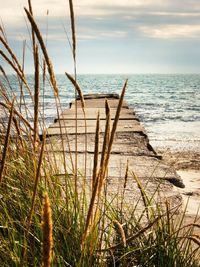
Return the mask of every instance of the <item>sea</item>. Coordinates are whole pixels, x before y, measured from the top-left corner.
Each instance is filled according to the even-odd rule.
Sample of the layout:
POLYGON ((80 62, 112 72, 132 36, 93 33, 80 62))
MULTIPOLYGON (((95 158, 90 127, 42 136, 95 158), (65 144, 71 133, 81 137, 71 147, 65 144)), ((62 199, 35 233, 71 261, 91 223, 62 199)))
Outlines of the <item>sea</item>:
MULTIPOLYGON (((111 75, 99 74, 89 74, 87 75, 78 75, 77 80, 82 90, 83 94, 94 93, 116 93, 120 94, 125 80, 128 79, 128 85, 125 97, 130 107, 133 108, 147 132, 150 142, 154 148, 162 148, 187 151, 192 150, 200 152, 200 74, 131 74, 125 75, 115 74, 111 75)), ((47 126, 52 123, 56 115, 55 101, 53 91, 47 80, 45 84, 41 83, 41 94, 40 105, 41 111, 44 115, 47 126)), ((68 108, 70 103, 74 98, 74 89, 65 75, 56 75, 59 89, 59 93, 62 109, 68 108)), ((14 75, 9 75, 10 86, 19 99, 20 91, 18 81, 14 75)), ((28 93, 24 92, 24 96, 27 104, 31 111, 33 111, 33 104, 28 93)), ((26 76, 31 89, 34 87, 34 78, 31 74, 26 76)), ((1 76, 0 78, 5 87, 9 88, 5 79, 1 76)), ((27 119, 31 120, 31 116, 27 119)))

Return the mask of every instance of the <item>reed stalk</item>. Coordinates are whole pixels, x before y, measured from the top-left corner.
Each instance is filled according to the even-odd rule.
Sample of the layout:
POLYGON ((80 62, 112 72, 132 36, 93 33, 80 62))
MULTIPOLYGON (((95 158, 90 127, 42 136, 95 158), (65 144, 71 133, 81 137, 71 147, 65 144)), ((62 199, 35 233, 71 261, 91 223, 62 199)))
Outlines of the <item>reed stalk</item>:
POLYGON ((38 164, 36 173, 35 174, 35 178, 33 192, 31 206, 28 217, 27 222, 27 233, 30 227, 31 222, 34 209, 36 197, 37 189, 40 177, 40 175, 42 164, 44 152, 45 141, 46 139, 47 138, 43 137, 43 140, 40 152, 38 164))
POLYGON ((99 178, 100 182, 99 183, 100 187, 98 188, 99 194, 100 195, 103 183, 103 181, 105 177, 107 170, 110 156, 115 134, 119 118, 122 106, 125 93, 127 85, 127 80, 126 80, 124 85, 122 91, 119 101, 114 120, 111 132, 108 144, 108 146, 107 150, 103 151, 102 152, 102 157, 105 157, 105 160, 103 160, 103 166, 100 166, 99 178))
MULTIPOLYGON (((20 84, 20 101, 19 106, 20 106, 19 110, 21 114, 22 110, 21 108, 22 106, 22 99, 25 105, 25 100, 23 90, 23 82, 24 81, 20 80, 21 81, 20 84)), ((26 42, 25 40, 23 43, 23 52, 22 65, 22 69, 24 73, 25 59, 26 43, 26 42)), ((26 116, 28 117, 27 111, 25 108, 26 116)))
POLYGON ((73 4, 73 0, 69 0, 70 16, 71 28, 72 38, 72 42, 73 56, 75 63, 76 61, 76 39, 75 24, 75 20, 74 11, 73 4))
POLYGON ((1 35, 0 37, 0 41, 4 46, 12 58, 13 60, 16 64, 18 69, 23 76, 24 74, 23 69, 19 62, 17 58, 8 44, 1 35))
MULTIPOLYGON (((76 69, 76 39, 75 22, 74 9, 73 4, 73 0, 69 0, 70 18, 71 27, 72 43, 72 49, 74 66, 74 70, 75 82, 77 78, 76 69)), ((77 89, 75 88, 75 126, 75 171, 74 175, 75 183, 75 192, 77 195, 77 180, 78 156, 78 134, 77 136, 78 131, 78 127, 77 112, 77 89)))
POLYGON ((22 131, 18 122, 16 118, 13 116, 13 120, 16 130, 20 143, 22 148, 24 148, 24 144, 22 135, 22 131))
POLYGON ((121 95, 119 101, 118 107, 117 108, 116 113, 113 124, 110 137, 108 147, 108 149, 105 162, 105 166, 103 175, 104 177, 108 166, 109 159, 111 152, 112 146, 114 139, 115 134, 118 122, 119 119, 122 106, 125 93, 127 85, 128 80, 126 80, 122 90, 121 95))
POLYGON ((121 215, 123 211, 124 197, 125 199, 125 192, 127 185, 128 178, 129 166, 129 162, 127 159, 126 169, 124 179, 123 189, 122 192, 121 207, 121 215))
MULTIPOLYGON (((85 179, 87 176, 87 170, 86 172, 87 168, 87 123, 85 109, 85 102, 84 97, 82 93, 82 91, 76 80, 69 74, 66 71, 65 73, 66 75, 73 85, 77 92, 77 93, 79 96, 81 103, 81 105, 84 117, 85 131, 85 179)), ((75 101, 75 107, 77 110, 77 104, 75 101)), ((77 111, 76 109, 76 113, 77 115, 77 111)), ((85 185, 85 182, 84 183, 85 185)))
POLYGON ((123 191, 123 195, 124 195, 127 184, 128 176, 129 166, 129 162, 127 159, 126 170, 124 180, 123 191))
POLYGON ((98 111, 98 113, 96 123, 95 140, 94 156, 93 167, 92 184, 92 192, 94 188, 94 186, 96 183, 97 176, 98 164, 99 148, 99 140, 100 124, 100 115, 98 111))
POLYGON ((85 114, 85 102, 84 97, 83 95, 80 87, 76 80, 68 73, 66 71, 65 73, 67 77, 73 85, 77 92, 79 96, 81 102, 81 106, 84 114, 85 114))
POLYGON ((141 182, 135 174, 136 173, 132 172, 132 175, 134 179, 135 180, 139 190, 141 194, 145 209, 148 221, 150 220, 149 210, 149 206, 150 202, 146 193, 141 183, 141 182))
MULTIPOLYGON (((36 46, 35 37, 33 26, 31 31, 32 37, 32 49, 34 62, 35 68, 37 68, 36 64, 37 64, 36 60, 37 61, 36 57, 37 55, 35 54, 39 52, 36 52, 36 48, 37 50, 36 46)), ((33 12, 32 7, 31 0, 28 0, 29 11, 32 16, 33 16, 33 12)))
MULTIPOLYGON (((107 153, 106 156, 105 162, 103 161, 104 162, 104 166, 100 166, 100 170, 93 189, 92 196, 90 202, 89 208, 86 220, 85 228, 83 237, 82 241, 82 245, 84 244, 87 234, 90 220, 93 213, 93 209, 97 192, 98 190, 98 202, 99 204, 99 200, 102 186, 103 182, 102 182, 104 178, 106 173, 112 146, 117 125, 119 118, 122 105, 125 92, 127 84, 127 79, 125 83, 126 84, 124 84, 119 102, 116 113, 112 129, 111 134, 111 136, 109 140, 107 153), (100 184, 100 188, 99 186, 100 184)), ((96 210, 95 214, 96 216, 97 208, 96 210)), ((108 110, 108 115, 109 113, 109 108, 108 110)), ((97 207, 98 209, 98 204, 97 207)))
POLYGON ((36 46, 35 51, 35 85, 34 102, 34 135, 33 139, 34 143, 34 152, 36 148, 36 143, 38 135, 39 135, 38 122, 38 117, 39 103, 40 85, 40 80, 39 63, 38 46, 36 46))
POLYGON ((24 75, 14 64, 7 56, 2 50, 0 50, 0 54, 4 59, 13 69, 19 77, 22 80, 26 87, 31 97, 32 97, 32 94, 30 89, 28 85, 24 75))
POLYGON ((54 92, 55 96, 58 97, 58 92, 59 92, 58 88, 54 71, 53 66, 49 57, 48 54, 46 47, 43 40, 42 36, 38 27, 33 17, 29 11, 25 8, 24 9, 25 11, 29 21, 35 34, 36 35, 42 51, 46 62, 47 64, 47 68, 49 73, 50 81, 52 85, 54 92))
POLYGON ((98 179, 96 179, 92 193, 92 195, 89 206, 86 219, 85 224, 84 232, 82 238, 82 240, 81 245, 83 251, 84 249, 85 241, 88 234, 88 230, 90 226, 90 222, 92 218, 93 214, 93 210, 94 206, 98 188, 98 179))
POLYGON ((14 108, 14 98, 11 105, 9 120, 8 123, 7 130, 5 138, 5 142, 4 144, 2 156, 0 170, 0 185, 2 182, 3 174, 6 162, 7 152, 8 152, 8 148, 10 137, 11 127, 13 118, 14 108))
POLYGON ((47 193, 46 192, 44 196, 43 213, 43 217, 42 227, 43 233, 43 267, 49 267, 51 266, 51 262, 53 243, 53 232, 52 219, 52 215, 50 201, 47 193))
MULTIPOLYGON (((126 238, 126 244, 128 245, 129 243, 143 234, 155 224, 161 219, 162 215, 161 215, 159 216, 158 216, 152 221, 147 224, 149 225, 147 225, 141 229, 136 233, 130 237, 126 238)), ((102 251, 107 251, 116 249, 124 246, 124 242, 122 241, 117 244, 105 249, 100 250, 102 251)))
POLYGON ((200 249, 200 239, 195 236, 188 236, 187 239, 191 240, 196 244, 198 245, 198 249, 200 249))
POLYGON ((32 217, 34 213, 34 210, 36 198, 37 189, 39 181, 41 169, 43 159, 45 140, 47 138, 43 137, 43 141, 40 152, 38 164, 37 169, 34 175, 35 176, 33 192, 31 202, 31 206, 27 217, 25 230, 24 237, 24 242, 22 251, 22 255, 20 264, 22 264, 19 266, 24 266, 24 264, 26 257, 26 249, 27 251, 26 243, 28 238, 29 230, 31 225, 32 217))
MULTIPOLYGON (((1 82, 0 80, 0 94, 5 100, 5 102, 10 104, 10 99, 8 94, 7 93, 5 88, 1 82)), ((14 95, 11 96, 14 97, 14 95)))
MULTIPOLYGON (((33 132, 34 132, 34 128, 32 127, 28 121, 28 120, 25 119, 23 115, 14 108, 14 111, 13 109, 14 114, 18 116, 21 121, 23 121, 26 126, 33 132)), ((3 102, 0 102, 0 105, 9 110, 11 110, 11 106, 10 105, 3 102)))
POLYGON ((126 242, 126 238, 124 230, 122 224, 120 223, 116 220, 114 220, 113 223, 115 227, 116 231, 121 238, 124 249, 127 245, 126 242))
MULTIPOLYGON (((1 65, 0 66, 0 70, 6 81, 11 91, 12 91, 12 87, 9 80, 7 75, 5 71, 1 65)), ((3 87, 2 85, 1 87, 3 87)), ((5 90, 4 89, 4 91, 5 91, 5 90)))
POLYGON ((110 137, 110 129, 111 125, 110 127, 111 122, 110 109, 109 104, 107 99, 106 98, 105 105, 106 121, 104 136, 104 139, 102 149, 101 158, 100 167, 103 168, 105 159, 106 157, 108 146, 109 141, 110 137))
POLYGON ((88 230, 90 226, 92 223, 93 212, 95 201, 97 195, 99 183, 99 180, 97 174, 98 159, 99 147, 99 133, 100 117, 98 112, 98 114, 96 124, 95 142, 94 159, 93 175, 92 180, 92 194, 90 202, 86 220, 85 225, 85 227, 82 240, 82 247, 83 249, 84 245, 88 232, 88 230))
POLYGON ((43 96, 42 94, 43 102, 43 115, 42 113, 43 121, 43 129, 44 127, 44 117, 45 119, 44 115, 45 101, 45 92, 46 78, 46 63, 44 58, 43 60, 43 66, 42 71, 43 69, 42 75, 43 89, 43 96))
MULTIPOLYGON (((29 86, 26 80, 24 73, 24 67, 25 55, 25 51, 26 41, 24 41, 23 44, 23 50, 22 67, 20 64, 20 69, 22 69, 22 73, 18 70, 17 69, 15 66, 16 63, 14 59, 13 58, 13 62, 9 59, 3 51, 2 50, 2 55, 9 65, 10 63, 11 65, 11 67, 15 68, 15 71, 17 74, 18 81, 20 85, 20 99, 18 104, 18 101, 7 76, 1 65, 0 67, 1 71, 7 82, 12 93, 14 98, 16 98, 16 103, 19 107, 19 110, 21 114, 22 98, 25 106, 25 101, 24 94, 22 89, 24 83, 26 87, 32 99, 33 99, 32 94, 30 90, 29 86), (22 78, 21 76, 22 74, 22 78)), ((12 55, 16 60, 18 62, 17 58, 16 57, 12 51, 10 47, 9 46, 9 50, 12 55)), ((25 110, 27 118, 28 117, 27 110, 26 108, 25 110)), ((7 41, 6 43, 8 44, 7 41)), ((9 102, 8 100, 7 102, 9 102)), ((29 115, 31 115, 30 113, 29 115)))
POLYGON ((5 28, 2 20, 1 19, 0 32, 1 32, 3 37, 6 42, 7 42, 7 38, 5 28))
MULTIPOLYGON (((2 73, 10 89, 12 95, 11 97, 16 99, 16 104, 17 106, 18 104, 20 113, 21 113, 22 109, 21 111, 22 99, 23 99, 25 105, 25 101, 23 92, 22 87, 23 89, 23 82, 18 76, 18 78, 20 85, 20 99, 19 103, 18 103, 15 92, 14 91, 10 83, 9 79, 4 70, 2 66, 0 66, 0 70, 2 73)), ((2 84, 0 82, 1 88, 1 94, 6 101, 7 104, 10 105, 9 95, 7 93, 5 89, 4 89, 2 84)), ((25 51, 25 42, 23 42, 23 61, 22 68, 24 71, 24 67, 25 51)), ((27 111, 25 108, 26 114, 27 118, 28 116, 27 111)), ((20 126, 20 121, 19 124, 20 126)))
MULTIPOLYGON (((62 129, 61 124, 59 118, 60 118, 59 111, 58 107, 60 102, 59 97, 59 90, 57 84, 56 78, 53 66, 49 57, 48 54, 43 38, 37 25, 33 17, 30 13, 25 7, 24 9, 25 11, 29 21, 35 34, 37 38, 44 56, 46 63, 50 79, 50 80, 53 90, 56 102, 56 110, 57 112, 60 129, 62 145, 63 149, 63 162, 65 170, 65 173, 67 173, 66 160, 65 154, 64 151, 64 145, 62 129)), ((70 155, 72 167, 74 170, 73 163, 71 153, 70 151, 70 155)))
MULTIPOLYGON (((105 103, 106 123, 104 137, 104 138, 101 155, 101 159, 99 171, 98 176, 99 181, 98 192, 98 203, 99 205, 99 202, 101 191, 103 185, 103 181, 105 178, 105 176, 103 176, 104 171, 105 167, 105 161, 107 156, 108 150, 108 146, 110 139, 110 128, 111 120, 110 109, 107 99, 105 102, 105 103)), ((98 207, 98 205, 96 206, 98 207)), ((96 212, 95 213, 96 215, 96 212)))

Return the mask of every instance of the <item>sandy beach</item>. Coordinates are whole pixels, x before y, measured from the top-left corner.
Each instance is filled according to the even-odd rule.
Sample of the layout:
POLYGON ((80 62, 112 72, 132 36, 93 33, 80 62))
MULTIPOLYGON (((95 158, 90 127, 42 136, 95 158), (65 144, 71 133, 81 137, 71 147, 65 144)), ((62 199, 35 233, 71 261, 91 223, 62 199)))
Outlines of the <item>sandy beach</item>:
POLYGON ((186 208, 186 213, 189 215, 196 215, 200 206, 200 171, 188 169, 189 170, 182 170, 178 171, 178 173, 181 177, 182 178, 185 185, 185 188, 183 189, 179 189, 179 191, 183 197, 184 205, 186 208))
MULTIPOLYGON (((161 150, 157 150, 159 154, 161 154, 165 160, 169 165, 174 166, 177 172, 181 177, 186 187, 182 189, 180 188, 175 188, 173 189, 179 191, 183 199, 183 210, 185 207, 186 213, 186 223, 192 222, 197 214, 200 207, 200 153, 192 151, 174 151, 170 150, 164 151, 164 149, 159 149, 161 150)), ((200 221, 200 215, 198 215, 197 220, 200 221)))

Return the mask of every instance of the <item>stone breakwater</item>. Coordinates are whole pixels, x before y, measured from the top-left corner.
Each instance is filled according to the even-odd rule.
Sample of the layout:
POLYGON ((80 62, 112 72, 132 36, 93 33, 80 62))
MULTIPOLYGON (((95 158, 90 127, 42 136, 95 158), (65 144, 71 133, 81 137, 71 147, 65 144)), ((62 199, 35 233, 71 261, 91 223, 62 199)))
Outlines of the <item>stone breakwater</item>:
MULTIPOLYGON (((155 196, 162 201, 167 199, 171 202, 173 206, 180 204, 181 200, 180 194, 172 188, 177 187, 183 188, 184 185, 180 177, 172 166, 168 165, 154 150, 150 144, 147 134, 144 128, 141 124, 133 109, 129 108, 128 104, 124 100, 122 107, 110 157, 107 177, 105 181, 106 185, 107 195, 114 199, 120 200, 124 185, 124 178, 126 170, 127 161, 129 170, 127 183, 124 194, 126 203, 133 203, 139 199, 141 193, 137 183, 133 176, 138 178, 145 189, 147 194, 151 196, 156 192, 155 196)), ((67 172, 70 174, 72 170, 70 161, 75 159, 75 153, 77 156, 78 172, 80 176, 86 174, 86 186, 90 188, 93 169, 93 164, 95 140, 96 120, 99 111, 100 117, 100 152, 102 148, 106 120, 105 107, 105 99, 107 99, 110 107, 111 115, 111 122, 113 122, 117 108, 119 96, 116 94, 91 94, 84 96, 85 100, 85 109, 87 129, 87 133, 85 131, 85 123, 84 114, 81 105, 81 101, 77 99, 77 118, 76 116, 75 101, 70 104, 70 108, 63 111, 50 127, 46 130, 47 142, 47 146, 48 154, 55 158, 58 163, 64 150, 67 172), (85 171, 85 155, 87 155, 87 165, 85 171), (85 135, 87 134, 87 146, 85 144, 85 135), (70 145, 71 158, 70 156, 68 142, 70 145), (76 148, 76 137, 77 139, 77 151, 76 148), (84 152, 87 147, 87 153, 84 152), (75 126, 77 123, 77 131, 75 126)), ((55 175, 61 175, 65 173, 64 164, 57 164, 55 175)))

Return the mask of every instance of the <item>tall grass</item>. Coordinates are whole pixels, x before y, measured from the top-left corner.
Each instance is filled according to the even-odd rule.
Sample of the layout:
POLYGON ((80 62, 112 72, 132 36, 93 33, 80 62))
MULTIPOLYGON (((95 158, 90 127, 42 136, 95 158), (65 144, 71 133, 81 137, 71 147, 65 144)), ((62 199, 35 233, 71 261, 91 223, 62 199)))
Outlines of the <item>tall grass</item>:
MULTIPOLYGON (((51 150, 54 151, 54 144, 45 137, 46 128, 44 123, 40 125, 40 121, 44 121, 44 114, 40 109, 39 95, 40 91, 39 84, 40 73, 43 73, 43 85, 49 80, 54 93, 58 117, 60 113, 59 106, 59 91, 53 66, 38 26, 33 15, 31 1, 28 0, 29 10, 24 8, 31 27, 34 70, 34 97, 33 97, 22 66, 9 45, 3 27, 1 27, 2 35, 0 41, 4 48, 0 53, 5 62, 11 67, 18 79, 21 90, 20 102, 15 95, 8 77, 1 67, 1 71, 7 83, 6 87, 0 82, 1 101, 0 105, 9 119, 0 123, 4 132, 1 139, 0 195, 0 266, 134 266, 178 266, 183 267, 200 266, 199 248, 200 244, 200 237, 194 231, 200 227, 195 218, 193 223, 185 225, 184 221, 185 211, 181 215, 179 207, 171 207, 168 202, 160 206, 158 202, 146 193, 142 183, 129 169, 128 162, 124 175, 123 188, 121 193, 122 199, 119 205, 114 204, 114 199, 107 197, 107 182, 106 177, 114 138, 127 85, 127 80, 123 87, 112 128, 111 127, 110 109, 107 100, 105 103, 106 123, 101 154, 99 147, 99 128, 100 118, 98 114, 96 129, 93 176, 90 184, 86 185, 87 149, 87 137, 85 148, 85 173, 81 174, 77 171, 78 161, 74 163, 71 155, 72 174, 68 173, 66 166, 66 157, 64 149, 64 138, 61 125, 60 126, 63 154, 58 163, 56 152, 51 156, 47 148, 49 141, 51 150), (132 203, 126 203, 126 189, 128 179, 134 179, 140 191, 141 195, 137 201, 132 203), (27 88, 34 105, 33 127, 25 117, 30 111, 23 95, 27 88), (64 165, 65 172, 61 177, 57 175, 58 165, 64 165), (137 202, 143 201, 143 209, 137 210, 137 202), (43 142, 38 139, 40 127, 43 133, 43 142), (39 65, 39 58, 43 58, 45 63, 39 65), (47 66, 48 74, 44 66, 41 71, 42 65, 47 66), (41 48, 40 56, 38 46, 41 48)), ((72 34, 73 60, 76 66, 76 47, 75 22, 73 2, 69 0, 72 34)), ((75 87, 75 95, 79 95, 84 115, 85 111, 83 94, 76 80, 76 67, 75 65, 75 77, 65 73, 75 87)), ((68 140, 68 149, 71 156, 69 140, 68 140)))

